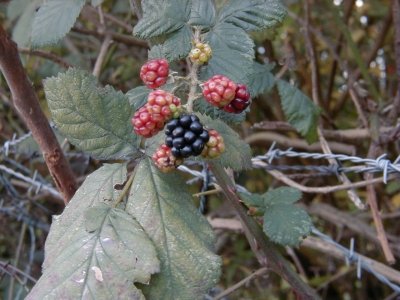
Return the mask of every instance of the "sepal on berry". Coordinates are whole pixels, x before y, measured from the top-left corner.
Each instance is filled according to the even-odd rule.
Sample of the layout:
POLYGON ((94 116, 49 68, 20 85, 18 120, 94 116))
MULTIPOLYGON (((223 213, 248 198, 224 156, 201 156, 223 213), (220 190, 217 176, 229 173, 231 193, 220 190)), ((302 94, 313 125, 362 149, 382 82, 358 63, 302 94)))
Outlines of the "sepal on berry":
POLYGON ((153 59, 145 63, 141 68, 140 73, 140 77, 144 83, 148 88, 153 89, 157 88, 165 84, 168 78, 169 72, 169 65, 166 59, 153 59))
POLYGON ((209 140, 206 144, 201 154, 204 158, 211 158, 211 159, 219 157, 225 150, 225 146, 223 138, 216 130, 212 129, 208 131, 209 135, 209 140))
POLYGON ((161 171, 165 173, 168 172, 175 170, 178 166, 182 164, 183 160, 176 157, 172 155, 171 148, 164 144, 162 144, 153 155, 152 159, 157 168, 161 170, 161 171))
POLYGON ((238 85, 227 77, 222 75, 215 75, 203 84, 203 95, 208 102, 213 105, 221 108, 227 105, 234 99, 236 90, 238 85))

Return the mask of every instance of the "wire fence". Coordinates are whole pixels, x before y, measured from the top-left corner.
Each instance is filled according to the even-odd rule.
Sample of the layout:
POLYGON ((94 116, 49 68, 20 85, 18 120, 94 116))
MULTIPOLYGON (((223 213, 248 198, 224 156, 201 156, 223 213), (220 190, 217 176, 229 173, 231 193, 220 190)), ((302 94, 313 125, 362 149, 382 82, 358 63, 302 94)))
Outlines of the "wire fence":
MULTIPOLYGON (((336 175, 339 173, 374 173, 382 172, 383 176, 383 182, 387 183, 389 174, 395 174, 400 175, 400 156, 393 161, 389 160, 385 154, 375 159, 365 158, 340 154, 328 154, 318 153, 298 152, 292 149, 283 150, 275 148, 275 142, 266 153, 252 158, 252 166, 255 168, 263 168, 269 170, 304 172, 312 172, 318 176, 325 175, 323 176, 336 175), (272 163, 283 157, 308 159, 316 161, 334 159, 340 163, 336 165, 324 165, 320 164, 310 165, 275 165, 272 163), (344 166, 342 163, 353 164, 344 166)), ((396 293, 400 293, 400 286, 392 282, 386 277, 374 268, 361 255, 354 251, 354 242, 349 249, 336 242, 330 237, 326 235, 314 228, 312 232, 313 234, 333 246, 343 254, 347 263, 357 264, 357 277, 360 278, 363 270, 372 274, 383 283, 393 289, 396 293)), ((32 176, 27 176, 4 165, 0 165, 0 170, 25 182, 32 185, 31 186, 37 194, 40 190, 44 190, 55 196, 60 197, 59 192, 50 184, 38 179, 36 173, 32 176)), ((201 191, 205 192, 210 185, 217 182, 208 169, 206 164, 202 163, 202 172, 188 167, 194 164, 198 166, 199 162, 189 161, 187 165, 183 165, 179 166, 179 170, 194 176, 187 183, 192 184, 198 181, 202 181, 202 187, 201 191)), ((0 153, 7 157, 16 147, 20 143, 31 137, 30 132, 18 138, 14 135, 12 139, 4 143, 0 149, 0 153)), ((206 202, 206 197, 201 197, 199 210, 205 212, 206 202)), ((236 185, 237 191, 245 193, 250 193, 242 186, 236 185)), ((6 213, 8 210, 0 205, 0 213, 6 213)))

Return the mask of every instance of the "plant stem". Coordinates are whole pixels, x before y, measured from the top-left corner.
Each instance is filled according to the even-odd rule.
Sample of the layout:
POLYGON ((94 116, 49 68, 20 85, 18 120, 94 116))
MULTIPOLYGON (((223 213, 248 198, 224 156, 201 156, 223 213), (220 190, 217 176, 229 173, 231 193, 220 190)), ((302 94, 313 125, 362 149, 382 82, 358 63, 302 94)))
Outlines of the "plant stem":
POLYGON ((250 217, 242 206, 239 198, 235 192, 235 186, 223 167, 213 163, 209 165, 218 183, 222 190, 226 200, 234 207, 239 216, 245 234, 253 251, 262 265, 270 268, 276 273, 286 280, 293 288, 298 298, 296 299, 320 299, 317 293, 301 279, 299 275, 296 273, 285 259, 279 252, 274 244, 269 241, 260 227, 254 219, 250 217))
POLYGON ((6 80, 11 91, 13 102, 13 106, 19 114, 24 122, 31 131, 43 154, 44 159, 51 175, 58 189, 63 196, 66 205, 76 191, 76 184, 75 177, 52 130, 46 117, 40 107, 39 101, 35 92, 28 78, 20 60, 18 50, 16 45, 7 35, 4 29, 0 25, 0 69, 6 80))
POLYGON ((116 200, 115 204, 114 202, 114 207, 117 207, 123 200, 126 195, 129 191, 132 184, 137 171, 137 168, 135 168, 129 178, 119 196, 116 200))
MULTIPOLYGON (((188 95, 187 108, 188 112, 191 113, 193 112, 193 107, 194 101, 196 98, 196 93, 198 82, 197 73, 199 69, 199 65, 196 63, 190 65, 190 61, 188 58, 188 63, 191 68, 190 67, 190 72, 188 76, 190 80, 190 87, 188 95)), ((193 38, 195 42, 198 42, 200 37, 200 30, 196 28, 194 33, 194 37, 193 38)))

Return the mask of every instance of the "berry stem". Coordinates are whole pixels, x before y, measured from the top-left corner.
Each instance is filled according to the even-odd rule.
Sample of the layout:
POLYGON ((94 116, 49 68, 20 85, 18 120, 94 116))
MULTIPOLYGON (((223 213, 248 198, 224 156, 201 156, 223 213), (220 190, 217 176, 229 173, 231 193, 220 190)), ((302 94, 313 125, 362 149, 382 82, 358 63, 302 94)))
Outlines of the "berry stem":
MULTIPOLYGON (((197 73, 199 69, 199 65, 196 63, 191 64, 190 60, 188 58, 187 62, 190 68, 190 72, 188 76, 190 80, 190 87, 188 95, 187 107, 187 111, 190 113, 194 112, 193 111, 194 100, 196 99, 196 94, 197 86, 198 82, 197 73)), ((200 29, 196 28, 195 29, 194 36, 194 40, 195 42, 199 41, 200 33, 200 29)))
POLYGON ((121 193, 114 204, 114 207, 117 207, 123 200, 126 195, 129 191, 133 182, 135 176, 138 168, 136 167, 131 174, 122 191, 121 192, 121 193))

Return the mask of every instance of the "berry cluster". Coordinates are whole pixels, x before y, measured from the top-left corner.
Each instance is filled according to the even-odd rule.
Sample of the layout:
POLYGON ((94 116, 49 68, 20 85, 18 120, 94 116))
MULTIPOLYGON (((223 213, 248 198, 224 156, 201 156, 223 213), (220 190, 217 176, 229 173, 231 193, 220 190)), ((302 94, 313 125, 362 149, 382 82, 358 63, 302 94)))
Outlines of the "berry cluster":
POLYGON ((134 127, 134 131, 139 135, 148 138, 153 136, 163 129, 166 121, 167 121, 173 117, 178 117, 181 107, 180 99, 174 96, 174 95, 162 90, 155 90, 149 94, 148 98, 147 103, 136 112, 135 113, 131 121, 131 122, 134 127))
POLYGON ((212 56, 212 52, 211 48, 208 44, 204 43, 197 42, 196 44, 195 42, 195 47, 190 51, 189 56, 189 57, 193 63, 198 63, 196 64, 202 65, 210 60, 211 56, 212 56))
MULTIPOLYGON (((208 130, 203 127, 198 117, 193 114, 180 114, 182 110, 180 99, 164 90, 153 90, 148 96, 146 104, 135 112, 131 120, 135 133, 146 138, 154 136, 165 127, 165 143, 160 146, 152 156, 154 164, 163 172, 168 172, 174 169, 182 163, 184 158, 201 155, 206 158, 215 158, 225 151, 225 145, 222 137, 217 131, 212 129, 208 130)), ((230 112, 237 113, 244 110, 250 103, 250 96, 245 86, 234 82, 224 75, 215 75, 204 83, 203 92, 204 97, 213 105, 230 112)), ((168 62, 164 59, 153 59, 144 64, 141 69, 140 77, 148 88, 155 89, 166 83, 169 72, 168 62)), ((189 56, 193 63, 202 64, 206 63, 211 57, 211 49, 208 44, 196 43, 189 56)))
POLYGON ((215 75, 205 82, 203 88, 203 95, 206 100, 211 104, 231 113, 240 113, 246 109, 251 103, 250 94, 248 91, 246 86, 242 84, 237 84, 231 80, 227 77, 222 75, 215 75))
POLYGON ((169 65, 166 59, 154 59, 145 63, 141 68, 140 73, 140 77, 144 83, 148 88, 153 89, 157 88, 165 84, 167 80, 169 73, 169 65))
POLYGON ((201 154, 206 144, 209 140, 209 133, 203 126, 200 122, 197 116, 193 115, 181 115, 178 119, 173 119, 166 124, 166 128, 165 132, 166 136, 165 144, 171 148, 172 155, 178 158, 186 158, 190 156, 197 156, 201 154))

